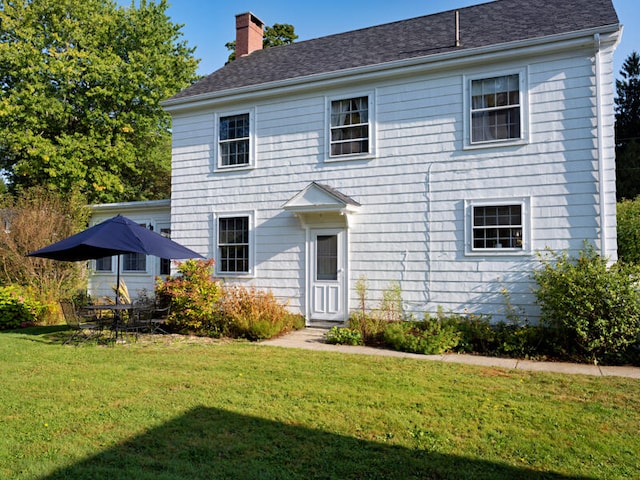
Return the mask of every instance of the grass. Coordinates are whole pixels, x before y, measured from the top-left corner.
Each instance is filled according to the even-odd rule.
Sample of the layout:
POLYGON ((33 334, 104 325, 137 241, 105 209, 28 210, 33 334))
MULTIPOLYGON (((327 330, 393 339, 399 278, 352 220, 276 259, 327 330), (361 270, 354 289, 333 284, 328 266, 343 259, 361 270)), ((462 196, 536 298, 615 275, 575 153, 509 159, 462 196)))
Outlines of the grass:
POLYGON ((69 333, 60 327, 43 327, 0 334, 0 478, 7 479, 273 479, 315 478, 330 479, 632 479, 640 469, 639 410, 640 382, 634 379, 578 376, 505 370, 398 358, 355 355, 278 348, 243 342, 199 341, 166 337, 113 346, 86 345, 75 347, 60 345, 69 333))

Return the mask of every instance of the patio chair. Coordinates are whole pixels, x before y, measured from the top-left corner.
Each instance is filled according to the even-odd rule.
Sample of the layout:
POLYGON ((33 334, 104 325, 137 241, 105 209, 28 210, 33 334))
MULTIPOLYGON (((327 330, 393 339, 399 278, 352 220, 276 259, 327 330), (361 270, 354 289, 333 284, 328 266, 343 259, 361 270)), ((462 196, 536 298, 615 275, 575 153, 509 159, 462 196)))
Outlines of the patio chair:
POLYGON ((72 301, 61 301, 60 305, 67 325, 73 329, 73 333, 63 344, 68 344, 77 339, 82 339, 81 343, 83 343, 94 337, 98 336, 102 329, 102 325, 95 321, 95 316, 83 313, 77 310, 72 301))
POLYGON ((151 333, 161 333, 168 334, 168 332, 162 327, 166 325, 170 311, 171 304, 169 303, 165 305, 156 305, 151 316, 150 321, 151 329, 151 333))

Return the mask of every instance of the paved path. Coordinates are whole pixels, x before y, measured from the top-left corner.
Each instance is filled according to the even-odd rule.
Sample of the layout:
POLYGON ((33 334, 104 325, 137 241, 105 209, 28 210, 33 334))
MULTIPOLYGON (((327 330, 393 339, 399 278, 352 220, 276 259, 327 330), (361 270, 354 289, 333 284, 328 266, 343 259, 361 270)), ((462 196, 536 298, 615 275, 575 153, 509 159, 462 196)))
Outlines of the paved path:
POLYGON ((325 329, 317 328, 306 328, 278 338, 261 342, 262 344, 275 346, 323 351, 331 351, 354 354, 381 355, 434 361, 438 361, 521 370, 602 376, 616 376, 640 379, 640 368, 623 366, 615 367, 557 362, 545 362, 480 356, 461 354, 427 355, 407 353, 370 347, 337 345, 327 344, 324 340, 325 329))

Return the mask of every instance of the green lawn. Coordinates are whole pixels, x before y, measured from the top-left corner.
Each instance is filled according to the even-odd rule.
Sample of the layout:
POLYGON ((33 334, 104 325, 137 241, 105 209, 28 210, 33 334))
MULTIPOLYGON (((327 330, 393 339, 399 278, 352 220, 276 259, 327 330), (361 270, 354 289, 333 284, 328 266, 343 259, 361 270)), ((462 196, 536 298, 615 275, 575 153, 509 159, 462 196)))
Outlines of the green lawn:
POLYGON ((505 370, 408 359, 295 350, 247 343, 158 339, 117 346, 61 346, 67 333, 55 326, 0 334, 0 479, 315 479, 621 479, 636 478, 640 469, 640 380, 579 376, 505 370))

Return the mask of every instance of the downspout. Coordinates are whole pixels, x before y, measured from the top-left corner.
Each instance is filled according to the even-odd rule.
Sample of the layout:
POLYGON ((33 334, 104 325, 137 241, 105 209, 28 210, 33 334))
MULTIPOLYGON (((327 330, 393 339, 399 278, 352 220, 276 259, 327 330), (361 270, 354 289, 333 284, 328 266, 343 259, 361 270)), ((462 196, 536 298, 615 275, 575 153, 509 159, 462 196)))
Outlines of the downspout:
POLYGON ((425 258, 426 260, 425 273, 427 278, 425 280, 425 290, 424 295, 425 304, 428 306, 431 299, 431 284, 432 278, 431 270, 432 266, 431 264, 432 260, 431 223, 432 185, 432 168, 435 162, 431 162, 428 167, 425 181, 426 207, 425 238, 426 248, 425 258))
POLYGON ((594 55, 595 67, 595 82, 597 137, 598 171, 599 193, 600 215, 601 243, 601 257, 606 259, 608 250, 607 236, 606 209, 606 194, 605 189, 606 185, 604 157, 603 124, 602 126, 603 116, 603 111, 601 93, 601 55, 600 34, 595 32, 594 37, 595 57, 594 55))

